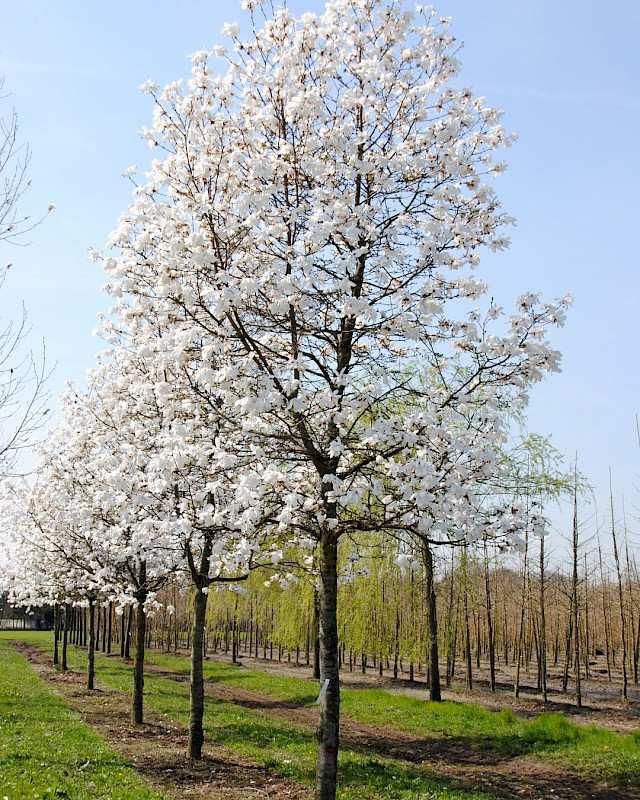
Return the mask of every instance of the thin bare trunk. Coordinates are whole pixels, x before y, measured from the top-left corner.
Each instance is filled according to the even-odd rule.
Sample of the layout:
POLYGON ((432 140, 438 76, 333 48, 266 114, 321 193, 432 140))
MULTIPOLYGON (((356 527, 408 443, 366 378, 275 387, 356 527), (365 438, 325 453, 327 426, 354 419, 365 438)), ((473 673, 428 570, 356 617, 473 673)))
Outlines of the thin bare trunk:
POLYGON ((574 475, 574 491, 572 545, 573 564, 572 581, 572 605, 573 621, 574 643, 574 662, 576 705, 579 710, 582 706, 580 648, 579 607, 578 584, 578 560, 579 536, 577 506, 577 466, 574 475))
POLYGON ((87 690, 93 690, 95 682, 95 646, 96 642, 95 619, 95 602, 93 598, 90 598, 88 611, 89 621, 88 644, 87 673, 87 690))
POLYGON ((528 560, 528 530, 525 530, 525 539, 523 564, 521 593, 520 614, 517 644, 516 674, 514 685, 514 696, 518 699, 520 692, 520 679, 523 649, 525 623, 526 603, 527 578, 528 560))
POLYGON ((619 609, 621 630, 622 650, 622 696, 624 700, 628 699, 627 649, 626 626, 622 577, 615 525, 613 501, 613 496, 610 470, 610 501, 611 523, 611 531, 616 569, 617 574, 619 609))
POLYGON ((545 592, 545 533, 543 530, 540 537, 540 554, 539 569, 540 591, 540 628, 539 651, 539 663, 540 687, 543 697, 543 702, 546 703, 548 699, 547 692, 547 654, 545 592))
POLYGON ((484 542, 484 571, 485 599, 487 620, 488 649, 490 673, 490 690, 495 693, 496 687, 496 675, 495 652, 493 618, 491 588, 489 570, 489 563, 486 539, 484 542))

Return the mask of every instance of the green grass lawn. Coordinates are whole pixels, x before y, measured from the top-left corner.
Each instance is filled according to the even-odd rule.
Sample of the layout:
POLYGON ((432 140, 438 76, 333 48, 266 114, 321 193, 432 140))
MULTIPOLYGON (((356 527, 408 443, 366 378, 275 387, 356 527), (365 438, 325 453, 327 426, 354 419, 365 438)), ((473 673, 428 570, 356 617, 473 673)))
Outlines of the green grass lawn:
MULTIPOLYGON (((374 688, 345 688, 341 692, 343 713, 358 722, 388 727, 420 736, 463 740, 485 750, 510 755, 529 753, 568 766, 581 775, 623 784, 640 785, 640 731, 634 735, 621 735, 602 728, 572 724, 560 713, 543 713, 532 720, 520 718, 510 710, 493 711, 474 704, 446 701, 436 704, 374 688)), ((268 672, 209 660, 205 665, 205 674, 208 680, 242 688, 278 699, 301 704, 313 702, 317 693, 316 684, 304 678, 281 677, 268 672)), ((149 663, 177 672, 189 673, 189 663, 185 657, 150 652, 149 663)))
MULTIPOLYGON (((313 786, 317 743, 308 731, 284 720, 268 719, 263 715, 232 703, 217 701, 209 698, 204 729, 208 740, 227 747, 282 775, 313 786)), ((340 800, 449 800, 493 800, 493 796, 482 792, 460 790, 451 786, 450 782, 419 766, 413 767, 401 762, 343 748, 340 761, 340 800)), ((146 706, 182 724, 188 724, 188 684, 148 673, 145 678, 146 706)), ((131 668, 117 659, 97 656, 97 682, 129 693, 131 686, 131 668)), ((35 633, 19 634, 20 640, 51 649, 51 635, 35 633)), ((86 651, 69 647, 69 666, 75 669, 83 669, 86 662, 86 651)), ((0 638, 7 638, 7 634, 0 634, 0 638)))
POLYGON ((0 799, 16 800, 162 800, 162 796, 150 788, 116 755, 102 738, 68 709, 59 695, 47 687, 24 658, 8 644, 4 633, 0 640, 0 799))
MULTIPOLYGON (((464 743, 492 753, 510 756, 525 754, 552 761, 580 775, 623 785, 640 785, 640 737, 620 735, 600 728, 575 725, 559 714, 543 714, 532 720, 523 719, 508 711, 495 712, 473 704, 450 702, 435 704, 377 689, 343 688, 343 713, 355 721, 411 733, 420 737, 464 743)), ((317 744, 308 730, 289 721, 266 715, 234 703, 208 698, 205 721, 207 740, 224 745, 278 773, 312 785, 317 744)), ((415 766, 345 746, 340 753, 340 799, 377 798, 388 800, 485 800, 492 795, 458 789, 429 769, 429 764, 415 766)), ((209 660, 204 667, 207 680, 237 687, 294 704, 307 705, 315 700, 318 685, 308 679, 277 676, 269 672, 209 660)), ((149 671, 145 685, 147 706, 185 725, 188 719, 188 684, 149 671)), ((98 681, 129 693, 131 684, 131 668, 116 658, 97 657, 98 681)), ((187 675, 189 668, 187 658, 150 652, 148 658, 149 664, 187 675)), ((86 652, 70 648, 70 662, 73 668, 84 669, 86 652)), ((29 634, 19 636, 50 650, 51 635, 29 634)))

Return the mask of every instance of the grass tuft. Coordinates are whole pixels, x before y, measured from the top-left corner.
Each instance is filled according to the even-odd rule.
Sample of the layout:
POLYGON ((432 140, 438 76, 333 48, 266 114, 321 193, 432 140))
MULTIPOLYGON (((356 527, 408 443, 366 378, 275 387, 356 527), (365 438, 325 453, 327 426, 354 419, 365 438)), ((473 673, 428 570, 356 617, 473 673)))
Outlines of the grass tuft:
POLYGON ((44 684, 25 659, 9 646, 4 637, 0 641, 0 796, 9 800, 162 800, 162 795, 152 789, 114 753, 105 741, 65 705, 61 697, 44 684))

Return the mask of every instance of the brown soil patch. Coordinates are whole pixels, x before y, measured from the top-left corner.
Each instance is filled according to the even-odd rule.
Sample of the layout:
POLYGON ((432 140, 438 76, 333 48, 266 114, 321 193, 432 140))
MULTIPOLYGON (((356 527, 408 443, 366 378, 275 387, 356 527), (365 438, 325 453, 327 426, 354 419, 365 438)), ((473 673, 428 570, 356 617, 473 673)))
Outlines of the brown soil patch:
POLYGON ((186 728, 163 716, 146 709, 144 726, 134 727, 130 721, 130 703, 127 694, 108 689, 89 692, 84 688, 85 676, 77 672, 61 673, 52 668, 48 657, 39 648, 18 642, 12 644, 30 661, 40 676, 58 689, 69 706, 79 713, 82 719, 97 730, 113 748, 151 784, 169 797, 183 800, 309 800, 309 790, 290 780, 281 777, 223 747, 205 746, 205 756, 201 762, 192 762, 186 756, 188 733, 186 728))

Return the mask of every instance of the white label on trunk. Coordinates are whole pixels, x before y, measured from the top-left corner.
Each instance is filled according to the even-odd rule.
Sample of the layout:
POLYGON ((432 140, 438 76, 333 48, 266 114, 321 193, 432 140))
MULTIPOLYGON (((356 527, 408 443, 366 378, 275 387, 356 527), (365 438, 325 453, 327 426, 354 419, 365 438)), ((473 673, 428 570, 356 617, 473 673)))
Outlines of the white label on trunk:
POLYGON ((331 679, 325 679, 321 688, 317 699, 314 704, 320 705, 326 694, 331 679))

